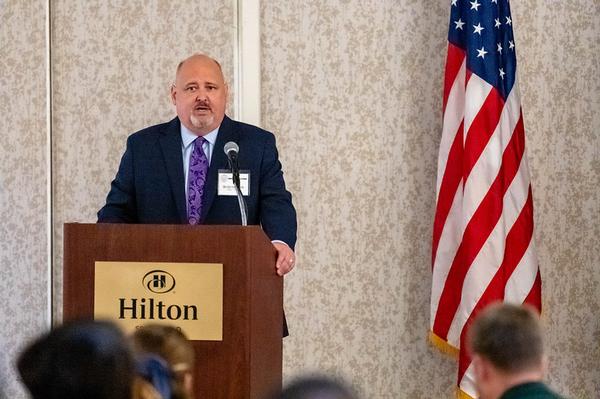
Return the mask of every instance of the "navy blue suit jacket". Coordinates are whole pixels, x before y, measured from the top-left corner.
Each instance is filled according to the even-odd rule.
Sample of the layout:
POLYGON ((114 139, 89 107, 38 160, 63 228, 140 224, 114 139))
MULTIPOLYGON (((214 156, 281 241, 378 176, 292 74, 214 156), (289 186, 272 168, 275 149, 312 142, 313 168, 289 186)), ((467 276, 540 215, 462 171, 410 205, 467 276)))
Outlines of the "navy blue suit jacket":
MULTIPOLYGON (((182 144, 179 119, 175 118, 169 122, 149 127, 129 136, 126 149, 104 206, 98 213, 98 222, 170 224, 187 224, 187 218, 182 151, 182 144)), ((283 241, 293 249, 296 241, 296 213, 292 204, 291 195, 286 189, 273 134, 259 128, 232 120, 226 116, 220 127, 212 156, 203 196, 203 208, 201 218, 203 224, 241 224, 241 217, 236 196, 217 196, 218 170, 228 168, 227 159, 222 147, 229 141, 236 142, 240 148, 238 159, 240 170, 250 170, 250 192, 246 199, 248 211, 248 224, 260 224, 270 239, 283 241)))

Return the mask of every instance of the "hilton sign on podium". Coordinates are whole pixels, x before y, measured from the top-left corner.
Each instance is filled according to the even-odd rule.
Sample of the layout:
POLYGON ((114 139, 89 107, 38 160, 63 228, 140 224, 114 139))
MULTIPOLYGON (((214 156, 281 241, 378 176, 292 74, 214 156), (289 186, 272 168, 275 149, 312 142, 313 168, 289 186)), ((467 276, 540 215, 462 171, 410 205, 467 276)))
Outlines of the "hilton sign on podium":
POLYGON ((218 341, 222 340, 223 309, 223 265, 210 263, 169 263, 147 262, 111 262, 95 261, 94 318, 99 319, 110 319, 116 321, 128 333, 147 323, 169 324, 179 328, 192 340, 201 340, 218 341))

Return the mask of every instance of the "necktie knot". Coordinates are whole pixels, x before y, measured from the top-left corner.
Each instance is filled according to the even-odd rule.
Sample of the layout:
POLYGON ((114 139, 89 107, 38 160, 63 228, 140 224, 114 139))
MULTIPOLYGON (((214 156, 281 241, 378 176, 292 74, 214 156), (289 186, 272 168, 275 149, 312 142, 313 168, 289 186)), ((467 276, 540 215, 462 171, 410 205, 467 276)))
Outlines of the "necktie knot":
POLYGON ((200 136, 194 140, 195 149, 198 145, 202 146, 206 140, 204 137, 200 136))

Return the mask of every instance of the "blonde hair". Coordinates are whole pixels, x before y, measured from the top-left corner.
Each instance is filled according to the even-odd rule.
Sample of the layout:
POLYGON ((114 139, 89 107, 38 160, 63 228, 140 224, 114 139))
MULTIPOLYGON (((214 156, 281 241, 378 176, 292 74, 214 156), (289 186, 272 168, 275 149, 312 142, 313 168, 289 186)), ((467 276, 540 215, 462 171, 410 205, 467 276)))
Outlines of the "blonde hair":
POLYGON ((189 378, 193 369, 195 357, 194 349, 184 333, 172 326, 164 325, 151 324, 142 327, 136 330, 132 337, 132 341, 134 350, 137 354, 154 354, 159 356, 166 361, 174 377, 173 384, 173 398, 191 398, 191 389, 186 387, 186 378, 189 378))

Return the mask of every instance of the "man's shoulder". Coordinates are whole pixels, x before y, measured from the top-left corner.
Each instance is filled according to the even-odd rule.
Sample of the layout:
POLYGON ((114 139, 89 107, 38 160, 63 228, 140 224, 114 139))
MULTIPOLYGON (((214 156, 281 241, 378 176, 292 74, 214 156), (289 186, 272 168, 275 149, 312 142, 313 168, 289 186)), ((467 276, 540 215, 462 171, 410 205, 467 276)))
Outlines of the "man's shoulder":
POLYGON ((505 392, 501 397, 501 399, 523 399, 527 398, 536 399, 563 399, 563 397, 554 392, 545 384, 541 382, 528 382, 512 387, 505 392))
POLYGON ((238 132, 248 138, 255 139, 268 139, 275 136, 270 132, 262 128, 246 123, 234 120, 226 116, 224 120, 224 124, 229 125, 230 128, 238 132))
POLYGON ((160 135, 170 132, 175 132, 179 130, 179 122, 177 118, 170 120, 170 121, 146 127, 133 133, 129 136, 128 140, 132 142, 137 142, 149 140, 153 140, 160 135))

